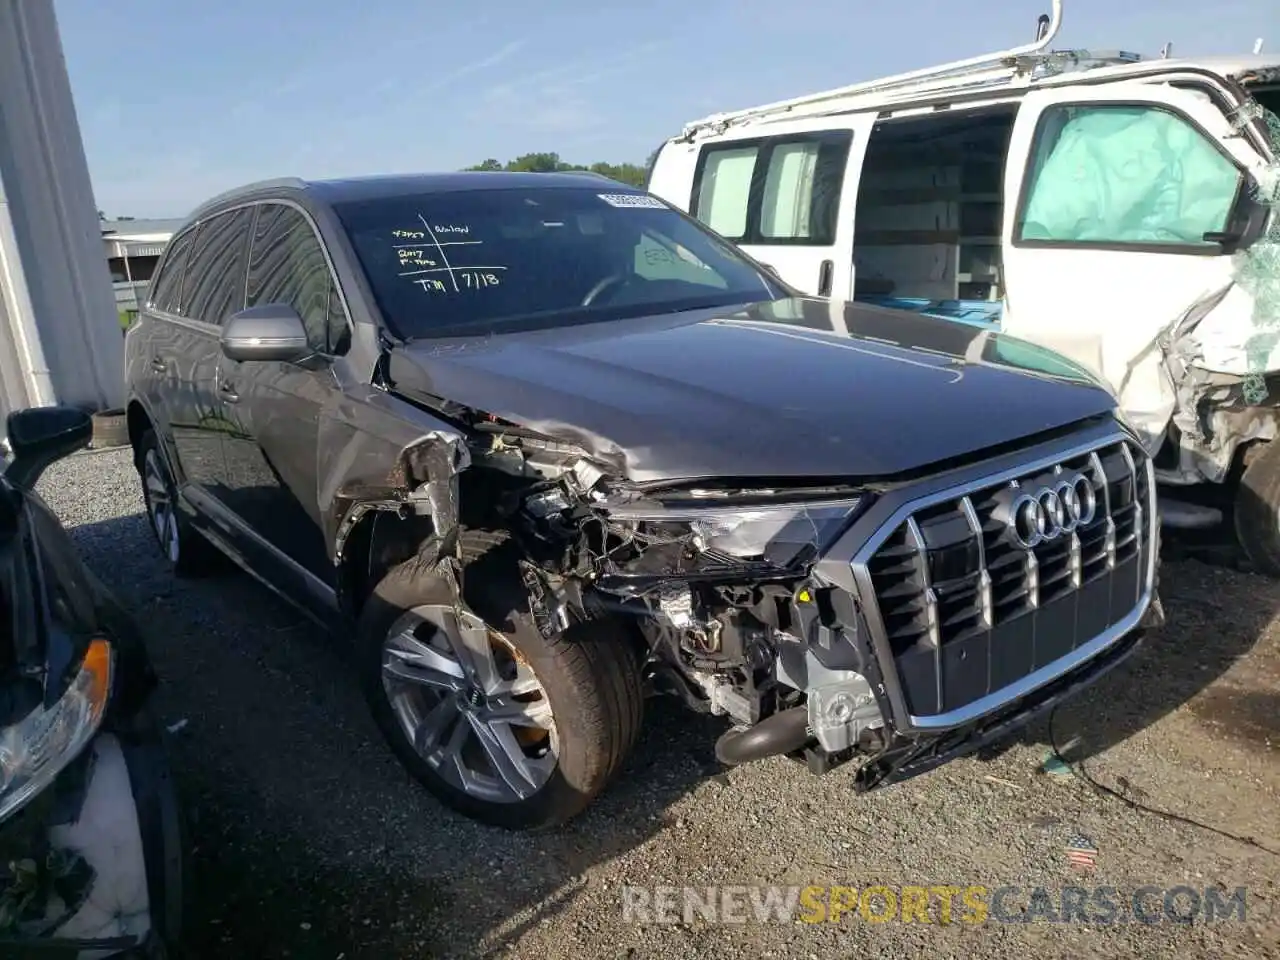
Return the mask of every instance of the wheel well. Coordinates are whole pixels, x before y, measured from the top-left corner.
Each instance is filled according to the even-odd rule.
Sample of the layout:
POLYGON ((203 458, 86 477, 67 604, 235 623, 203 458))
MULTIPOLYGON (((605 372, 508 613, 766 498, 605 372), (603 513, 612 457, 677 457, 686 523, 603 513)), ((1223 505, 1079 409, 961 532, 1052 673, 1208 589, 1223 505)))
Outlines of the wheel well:
POLYGON ((130 402, 127 408, 127 423, 128 435, 131 447, 136 451, 142 436, 146 430, 151 428, 152 424, 143 407, 137 400, 130 402))
POLYGON ((431 533, 430 520, 423 518, 400 519, 389 511, 374 510, 362 517, 348 535, 343 545, 343 557, 338 570, 339 592, 343 605, 356 617, 376 585, 391 568, 414 555, 422 541, 431 533))

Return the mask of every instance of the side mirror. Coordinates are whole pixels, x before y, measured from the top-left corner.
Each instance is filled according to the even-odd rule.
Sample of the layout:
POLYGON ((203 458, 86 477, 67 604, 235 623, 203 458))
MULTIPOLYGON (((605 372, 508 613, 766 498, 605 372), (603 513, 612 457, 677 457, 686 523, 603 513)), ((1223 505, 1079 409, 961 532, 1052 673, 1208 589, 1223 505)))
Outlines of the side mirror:
POLYGON ((15 411, 7 417, 6 426, 8 445, 13 457, 4 472, 5 478, 16 486, 31 489, 45 470, 53 463, 88 445, 92 438, 93 428, 92 417, 87 413, 74 407, 55 406, 31 408, 15 411))
POLYGON ((233 315, 223 325, 220 338, 223 355, 237 361, 270 361, 295 362, 313 354, 302 319, 292 307, 286 304, 268 304, 249 308, 233 315))

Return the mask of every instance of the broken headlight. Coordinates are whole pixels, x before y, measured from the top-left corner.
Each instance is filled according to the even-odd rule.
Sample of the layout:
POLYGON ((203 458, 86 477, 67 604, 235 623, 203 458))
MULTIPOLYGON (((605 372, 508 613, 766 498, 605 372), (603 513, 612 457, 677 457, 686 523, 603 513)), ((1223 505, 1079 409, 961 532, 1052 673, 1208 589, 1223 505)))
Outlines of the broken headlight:
POLYGON ((763 563, 772 567, 785 568, 811 561, 844 531, 867 498, 859 496, 821 502, 751 505, 668 503, 638 501, 607 507, 611 521, 633 524, 637 533, 652 541, 685 543, 701 554, 707 554, 729 563, 763 563))
POLYGON ((76 758, 97 732, 105 712, 111 688, 113 655, 109 642, 96 638, 90 644, 77 674, 61 698, 48 707, 42 705, 13 725, 0 729, 0 821, 4 820, 50 784, 64 768, 76 758))

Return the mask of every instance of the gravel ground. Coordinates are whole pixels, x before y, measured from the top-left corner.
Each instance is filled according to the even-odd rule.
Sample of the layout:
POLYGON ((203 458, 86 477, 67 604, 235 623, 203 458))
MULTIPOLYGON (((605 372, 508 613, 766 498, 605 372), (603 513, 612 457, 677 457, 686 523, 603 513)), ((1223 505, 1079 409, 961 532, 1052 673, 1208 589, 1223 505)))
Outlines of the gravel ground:
POLYGON ((486 829, 446 811, 405 777, 368 719, 343 651, 242 573, 182 583, 170 578, 150 537, 127 451, 111 450, 75 456, 48 471, 40 490, 69 527, 89 564, 137 612, 164 683, 156 704, 167 725, 186 721, 171 745, 193 840, 189 940, 194 956, 212 958, 649 957, 1165 957, 1280 956, 1280 671, 1279 584, 1190 558, 1165 563, 1162 586, 1169 623, 1131 661, 1057 715, 1054 734, 1097 780, 1146 805, 1198 820, 1220 832, 1144 813, 1074 777, 1040 772, 1049 732, 1040 727, 995 759, 968 759, 874 795, 858 797, 841 771, 819 778, 783 759, 720 773, 710 751, 719 725, 655 702, 645 734, 620 782, 569 828, 533 837, 486 829), (622 919, 622 886, 657 885, 981 885, 1028 890, 1108 886, 1127 894, 1140 886, 1248 888, 1247 918, 1204 923, 869 923, 854 913, 837 923, 782 922, 643 924, 622 919), (1097 869, 1087 877, 1071 872, 1064 847, 1079 832, 1099 849, 1097 869))

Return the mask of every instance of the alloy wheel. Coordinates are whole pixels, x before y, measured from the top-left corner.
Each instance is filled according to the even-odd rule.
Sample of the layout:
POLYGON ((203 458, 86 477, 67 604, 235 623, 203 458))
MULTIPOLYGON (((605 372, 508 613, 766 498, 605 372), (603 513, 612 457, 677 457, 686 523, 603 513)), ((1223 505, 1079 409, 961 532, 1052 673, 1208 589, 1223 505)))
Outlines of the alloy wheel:
POLYGON ((143 480, 147 510, 153 531, 159 544, 170 562, 176 565, 180 558, 180 548, 178 519, 164 467, 157 452, 154 448, 147 450, 144 460, 143 480))
POLYGON ((384 691, 403 732, 416 751, 445 782, 471 796, 491 802, 514 803, 527 799, 544 786, 557 766, 558 738, 550 703, 531 666, 506 639, 474 615, 445 605, 427 605, 410 609, 391 626, 382 647, 382 675, 384 691))

